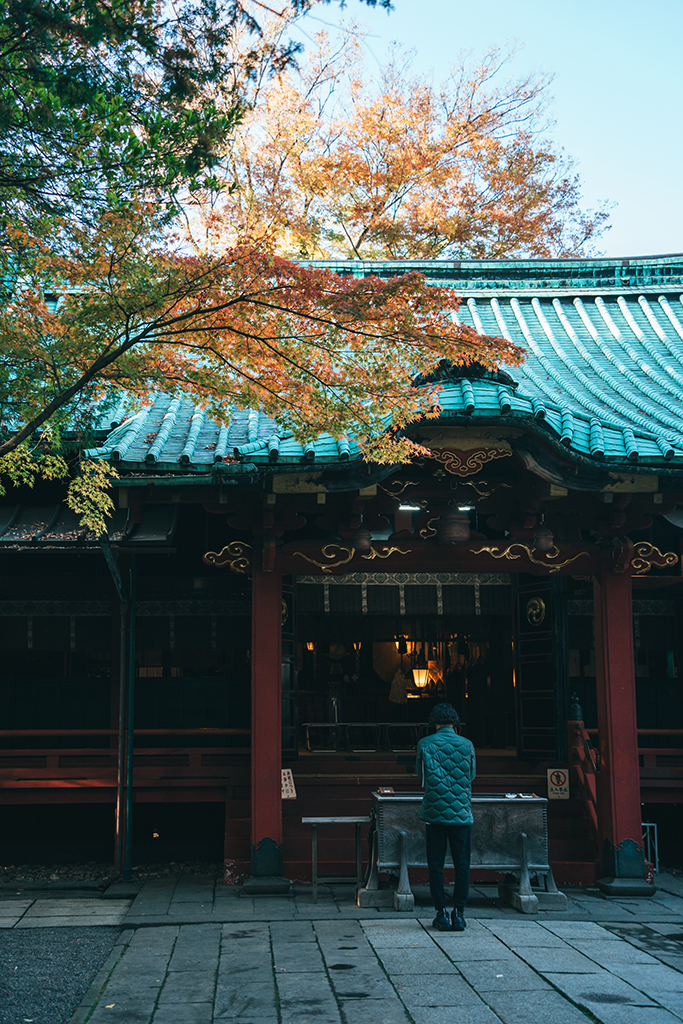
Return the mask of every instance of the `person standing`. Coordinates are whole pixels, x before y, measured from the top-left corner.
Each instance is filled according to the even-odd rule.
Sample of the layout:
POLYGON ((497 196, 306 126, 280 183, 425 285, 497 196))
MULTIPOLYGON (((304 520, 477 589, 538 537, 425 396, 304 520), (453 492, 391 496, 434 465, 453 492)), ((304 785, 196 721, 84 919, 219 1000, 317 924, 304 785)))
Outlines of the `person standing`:
POLYGON ((471 786, 476 773, 475 751, 471 742, 457 733, 455 728, 460 718, 452 704, 442 703, 435 706, 430 715, 429 724, 436 727, 435 733, 420 739, 417 749, 416 770, 425 791, 418 817, 426 824, 426 843, 430 890, 436 910, 433 926, 439 931, 463 931, 466 926, 464 911, 469 889, 470 841, 473 818, 471 806, 471 786), (455 871, 452 919, 446 908, 443 872, 447 847, 449 843, 455 871))

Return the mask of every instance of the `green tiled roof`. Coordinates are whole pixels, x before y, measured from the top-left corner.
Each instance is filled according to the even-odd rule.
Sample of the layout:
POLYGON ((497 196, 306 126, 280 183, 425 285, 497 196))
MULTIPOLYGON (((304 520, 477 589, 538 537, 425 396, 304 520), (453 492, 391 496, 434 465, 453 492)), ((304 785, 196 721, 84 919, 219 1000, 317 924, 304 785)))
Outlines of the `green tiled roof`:
MULTIPOLYGON (((349 261, 326 265, 343 274, 388 276, 416 268, 434 282, 454 288, 463 297, 458 316, 480 333, 503 336, 526 348, 528 356, 522 367, 507 369, 519 387, 471 377, 445 383, 441 399, 443 421, 456 424, 513 423, 565 449, 567 457, 592 460, 601 465, 652 468, 683 464, 683 256, 668 256, 626 260, 369 262, 349 261)), ((357 446, 323 435, 305 448, 279 430, 272 420, 255 410, 235 411, 228 427, 219 427, 189 402, 158 395, 153 405, 120 425, 91 456, 114 459, 125 469, 205 473, 228 456, 250 464, 329 465, 359 459, 357 446)))

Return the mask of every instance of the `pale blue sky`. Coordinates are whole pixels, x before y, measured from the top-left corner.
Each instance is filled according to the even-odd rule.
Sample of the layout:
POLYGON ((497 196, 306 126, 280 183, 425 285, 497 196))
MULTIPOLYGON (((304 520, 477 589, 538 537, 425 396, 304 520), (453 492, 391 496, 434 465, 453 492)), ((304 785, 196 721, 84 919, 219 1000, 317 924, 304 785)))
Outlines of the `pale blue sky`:
MULTIPOLYGON (((433 74, 436 85, 462 50, 482 52, 494 44, 517 43, 524 47, 514 66, 520 71, 547 70, 556 76, 551 88, 554 139, 574 158, 583 183, 584 206, 591 207, 604 199, 616 203, 611 215, 612 228, 597 245, 607 256, 627 256, 683 252, 683 206, 680 195, 683 160, 683 0, 569 0, 466 0, 394 0, 394 12, 375 11, 354 0, 347 0, 347 14, 368 27, 367 45, 380 61, 392 40, 416 50, 416 70, 433 74)), ((337 6, 317 7, 310 22, 310 31, 340 19, 337 6)))

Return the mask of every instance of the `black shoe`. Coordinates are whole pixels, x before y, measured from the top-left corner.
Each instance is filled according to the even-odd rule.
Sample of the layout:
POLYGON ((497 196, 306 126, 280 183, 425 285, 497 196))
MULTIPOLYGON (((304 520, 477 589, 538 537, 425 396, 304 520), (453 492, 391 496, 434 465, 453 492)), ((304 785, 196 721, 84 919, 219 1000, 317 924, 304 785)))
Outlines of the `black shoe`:
POLYGON ((451 919, 451 929, 449 930, 460 932, 464 931, 466 927, 466 923, 462 911, 455 909, 453 912, 451 919))
POLYGON ((451 931, 451 924, 448 913, 444 910, 439 910, 433 922, 433 927, 438 930, 444 932, 451 931))

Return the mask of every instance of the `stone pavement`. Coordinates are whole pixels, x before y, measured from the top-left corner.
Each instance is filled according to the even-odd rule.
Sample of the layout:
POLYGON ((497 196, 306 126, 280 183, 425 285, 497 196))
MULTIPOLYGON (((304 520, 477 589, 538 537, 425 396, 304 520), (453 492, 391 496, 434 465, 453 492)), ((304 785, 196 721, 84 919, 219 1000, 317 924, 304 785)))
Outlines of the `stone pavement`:
POLYGON ((333 887, 313 904, 309 887, 298 887, 292 897, 245 897, 207 877, 152 880, 132 886, 114 885, 99 899, 1 893, 0 925, 17 928, 120 922, 123 928, 116 944, 70 1024, 369 1024, 640 1024, 680 1024, 683 1020, 683 879, 660 874, 657 895, 647 900, 606 898, 593 889, 568 889, 568 909, 525 916, 500 903, 494 887, 475 886, 467 908, 468 929, 460 935, 434 932, 426 889, 416 888, 417 911, 401 915, 390 909, 359 909, 354 905, 352 887, 333 887))

